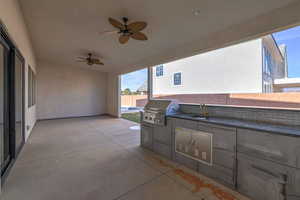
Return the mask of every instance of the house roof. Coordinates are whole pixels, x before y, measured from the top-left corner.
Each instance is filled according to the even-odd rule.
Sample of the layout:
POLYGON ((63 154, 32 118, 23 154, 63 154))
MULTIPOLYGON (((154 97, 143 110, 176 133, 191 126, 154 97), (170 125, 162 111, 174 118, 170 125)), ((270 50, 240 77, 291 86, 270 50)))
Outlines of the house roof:
POLYGON ((146 81, 136 90, 139 92, 147 92, 148 90, 147 84, 148 86, 147 81, 146 81))
POLYGON ((275 79, 274 82, 274 86, 282 88, 300 87, 300 78, 285 78, 283 79, 275 79))

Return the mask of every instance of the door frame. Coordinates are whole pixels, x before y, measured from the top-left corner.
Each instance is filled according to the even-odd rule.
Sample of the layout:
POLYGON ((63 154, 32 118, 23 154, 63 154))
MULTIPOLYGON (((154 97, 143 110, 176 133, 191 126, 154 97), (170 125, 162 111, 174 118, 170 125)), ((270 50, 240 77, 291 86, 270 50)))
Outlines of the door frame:
MULTIPOLYGON (((10 98, 9 79, 9 72, 10 60, 10 56, 11 48, 5 37, 3 35, 2 30, 0 30, 0 41, 1 43, 7 51, 6 54, 8 54, 4 58, 4 67, 3 72, 4 70, 3 79, 4 82, 3 99, 4 106, 3 111, 4 121, 3 134, 8 133, 9 141, 9 146, 10 156, 7 164, 1 163, 2 166, 3 164, 3 170, 1 167, 0 172, 0 176, 6 174, 1 171, 7 171, 12 160, 14 156, 13 155, 13 151, 11 143, 12 139, 12 137, 10 133, 10 126, 9 121, 10 123, 9 116, 9 109, 7 105, 9 105, 8 102, 10 102, 10 98)), ((1 141, 0 141, 4 146, 4 138, 5 137, 1 136, 1 141)), ((1 149, 1 156, 4 156, 4 152, 2 150, 4 149, 1 149)))
POLYGON ((25 143, 25 110, 26 112, 25 105, 25 60, 21 53, 18 49, 14 42, 9 35, 7 29, 4 24, 0 18, 0 39, 4 41, 8 45, 9 49, 8 55, 6 61, 7 61, 6 66, 6 72, 4 77, 6 85, 5 89, 6 91, 5 95, 6 95, 5 99, 7 104, 6 104, 4 112, 7 117, 6 120, 6 127, 10 137, 10 147, 11 157, 9 163, 5 168, 3 175, 0 169, 1 185, 4 185, 5 180, 14 164, 16 159, 18 155, 25 143), (22 87, 22 92, 21 96, 22 100, 22 142, 19 149, 16 149, 16 144, 15 137, 16 139, 15 130, 15 89, 14 91, 15 83, 15 73, 14 75, 15 67, 15 55, 20 59, 22 63, 22 67, 21 71, 22 75, 21 79, 22 87))
POLYGON ((13 100, 13 101, 10 106, 13 107, 9 110, 13 113, 15 113, 16 102, 15 99, 15 92, 14 87, 15 89, 15 57, 18 57, 22 63, 21 70, 21 79, 22 89, 21 93, 22 105, 22 110, 21 108, 22 114, 22 122, 21 126, 22 134, 22 141, 20 146, 17 150, 16 147, 16 137, 15 124, 14 126, 15 120, 15 114, 12 114, 11 116, 10 122, 13 123, 11 127, 12 128, 13 138, 13 142, 14 142, 12 146, 14 147, 13 156, 14 159, 16 159, 25 143, 25 60, 20 51, 16 48, 14 48, 12 54, 13 59, 12 60, 12 70, 11 74, 12 78, 11 83, 12 88, 10 91, 12 92, 11 96, 13 100))

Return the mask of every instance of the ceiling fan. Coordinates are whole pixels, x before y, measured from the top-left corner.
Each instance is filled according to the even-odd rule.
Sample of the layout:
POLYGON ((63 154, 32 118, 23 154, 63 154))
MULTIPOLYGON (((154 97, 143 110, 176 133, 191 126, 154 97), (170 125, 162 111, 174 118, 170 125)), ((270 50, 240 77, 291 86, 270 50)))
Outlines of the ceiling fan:
POLYGON ((146 28, 147 24, 146 22, 139 21, 128 24, 128 18, 124 17, 122 18, 123 22, 124 23, 119 22, 119 21, 112 18, 109 18, 108 20, 111 25, 118 29, 117 31, 108 31, 103 33, 103 34, 110 33, 116 33, 120 34, 119 41, 122 45, 123 44, 127 43, 130 38, 136 39, 137 40, 141 40, 143 41, 148 40, 147 36, 143 33, 141 31, 146 28))
POLYGON ((97 58, 92 58, 92 53, 88 53, 88 56, 86 57, 78 57, 77 60, 78 58, 77 62, 87 62, 85 63, 91 66, 95 64, 100 65, 105 65, 97 58))

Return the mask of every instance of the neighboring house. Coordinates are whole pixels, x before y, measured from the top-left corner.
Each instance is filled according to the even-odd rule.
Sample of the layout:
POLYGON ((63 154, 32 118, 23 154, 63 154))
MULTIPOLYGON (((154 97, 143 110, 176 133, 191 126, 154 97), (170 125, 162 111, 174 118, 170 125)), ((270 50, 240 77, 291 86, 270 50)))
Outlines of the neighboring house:
POLYGON ((155 67, 153 74, 153 91, 154 95, 163 94, 193 94, 198 93, 207 94, 230 93, 266 93, 273 92, 274 82, 275 79, 287 78, 287 69, 286 48, 284 44, 278 47, 272 35, 269 35, 262 38, 220 49, 179 60, 155 67))
POLYGON ((145 81, 137 90, 138 93, 142 95, 147 94, 148 89, 147 85, 147 81, 145 81))
POLYGON ((284 78, 282 79, 275 79, 274 84, 274 91, 277 92, 300 92, 300 78, 284 78))

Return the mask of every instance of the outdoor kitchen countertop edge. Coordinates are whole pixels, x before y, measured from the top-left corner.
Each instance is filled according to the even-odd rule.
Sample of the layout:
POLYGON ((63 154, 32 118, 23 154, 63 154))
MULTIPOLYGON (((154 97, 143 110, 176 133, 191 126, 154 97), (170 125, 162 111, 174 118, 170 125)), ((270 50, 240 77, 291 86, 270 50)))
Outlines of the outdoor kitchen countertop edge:
POLYGON ((264 131, 270 133, 279 134, 287 136, 300 137, 300 125, 299 127, 295 126, 281 125, 277 125, 266 123, 257 122, 241 120, 237 119, 223 118, 213 117, 205 118, 197 117, 193 117, 188 114, 178 113, 180 114, 170 114, 166 117, 184 119, 203 122, 214 124, 227 126, 239 128, 243 128, 261 131, 264 131))

